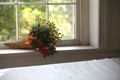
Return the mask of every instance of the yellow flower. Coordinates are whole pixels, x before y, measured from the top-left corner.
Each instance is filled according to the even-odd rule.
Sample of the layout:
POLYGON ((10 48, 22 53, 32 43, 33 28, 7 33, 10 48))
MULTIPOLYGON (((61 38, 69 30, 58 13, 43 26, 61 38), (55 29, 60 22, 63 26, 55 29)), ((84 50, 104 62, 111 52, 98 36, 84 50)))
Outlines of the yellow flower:
POLYGON ((44 24, 42 23, 40 23, 40 27, 44 27, 44 24))

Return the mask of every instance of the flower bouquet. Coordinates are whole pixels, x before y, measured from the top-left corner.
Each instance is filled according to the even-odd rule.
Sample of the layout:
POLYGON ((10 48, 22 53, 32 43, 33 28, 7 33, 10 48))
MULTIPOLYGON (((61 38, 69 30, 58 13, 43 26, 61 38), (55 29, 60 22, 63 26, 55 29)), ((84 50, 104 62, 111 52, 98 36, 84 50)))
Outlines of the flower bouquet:
POLYGON ((34 49, 37 49, 35 48, 39 49, 43 56, 44 57, 51 56, 49 55, 53 55, 57 52, 56 51, 55 45, 57 44, 57 42, 61 40, 61 33, 57 32, 60 30, 55 26, 54 22, 46 21, 48 20, 37 17, 35 21, 35 23, 30 30, 28 37, 28 38, 25 42, 25 44, 29 46, 34 49))

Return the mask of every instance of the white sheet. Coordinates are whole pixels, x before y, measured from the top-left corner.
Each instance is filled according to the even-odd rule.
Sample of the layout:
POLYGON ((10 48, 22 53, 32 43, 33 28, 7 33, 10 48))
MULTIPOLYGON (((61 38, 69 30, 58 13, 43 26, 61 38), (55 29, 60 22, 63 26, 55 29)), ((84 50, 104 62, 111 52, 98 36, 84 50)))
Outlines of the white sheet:
POLYGON ((24 67, 18 68, 4 69, 0 70, 0 80, 120 80, 120 58, 116 58, 112 59, 108 59, 94 60, 89 61, 75 62, 68 63, 56 64, 40 66, 36 66, 24 67))

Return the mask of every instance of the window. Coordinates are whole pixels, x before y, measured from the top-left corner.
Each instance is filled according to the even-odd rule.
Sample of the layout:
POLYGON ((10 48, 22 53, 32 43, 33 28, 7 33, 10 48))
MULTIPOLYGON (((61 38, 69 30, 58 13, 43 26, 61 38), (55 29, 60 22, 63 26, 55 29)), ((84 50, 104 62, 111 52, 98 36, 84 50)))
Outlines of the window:
MULTIPOLYGON (((76 5, 76 23, 75 21, 77 35, 75 36, 79 37, 80 35, 80 44, 86 44, 86 42, 90 42, 90 46, 81 46, 63 47, 59 47, 59 53, 63 53, 54 57, 47 59, 41 59, 38 55, 40 54, 33 54, 33 52, 30 54, 29 50, 27 53, 26 50, 21 50, 24 51, 25 51, 26 54, 13 54, 8 57, 9 55, 2 55, 3 54, 8 52, 14 53, 12 52, 20 53, 22 53, 18 51, 20 50, 2 50, 6 52, 2 52, 1 57, 0 59, 1 63, 1 67, 9 67, 16 65, 14 66, 26 65, 46 64, 48 63, 65 62, 71 61, 86 60, 96 58, 109 57, 118 55, 116 53, 115 55, 113 50, 112 53, 113 53, 112 55, 107 46, 105 45, 110 45, 105 43, 109 40, 109 38, 105 36, 109 36, 106 30, 108 30, 109 26, 107 21, 109 16, 105 16, 109 14, 109 0, 76 0, 75 4, 73 5, 76 5), (109 54, 110 53, 110 55, 108 55, 107 57, 106 52, 109 54), (88 37, 88 33, 89 33, 89 37, 88 37), (100 42, 100 46, 99 48, 99 44, 100 42), (23 60, 24 58, 24 62, 23 64, 23 60), (89 39, 85 39, 88 38, 90 38, 89 39), (104 54, 99 54, 102 53, 104 54), (97 50, 96 48, 97 46, 97 50), (21 59, 20 57, 21 55, 21 59), (41 60, 41 64, 40 62, 41 60), (107 48, 107 51, 106 50, 107 48), (8 64, 9 63, 11 64, 8 64)), ((54 3, 49 3, 52 4, 54 3)), ((72 41, 75 42, 77 41, 72 41)), ((1 2, 0 4, 2 4, 1 2)), ((35 2, 34 4, 36 4, 35 2)), ((1 48, 1 44, 0 46, 1 48)))
POLYGON ((47 20, 54 21, 56 25, 59 29, 60 32, 62 33, 63 39, 64 40, 63 43, 72 45, 74 44, 78 44, 79 35, 77 34, 79 31, 79 23, 77 18, 75 17, 79 17, 80 13, 78 9, 77 11, 77 7, 79 10, 80 5, 80 1, 78 0, 0 0, 0 35, 0 42, 7 42, 18 41, 23 39, 26 38, 29 32, 29 28, 31 27, 34 22, 34 16, 40 15, 41 18, 46 18, 47 20), (72 43, 73 42, 75 43, 72 43))

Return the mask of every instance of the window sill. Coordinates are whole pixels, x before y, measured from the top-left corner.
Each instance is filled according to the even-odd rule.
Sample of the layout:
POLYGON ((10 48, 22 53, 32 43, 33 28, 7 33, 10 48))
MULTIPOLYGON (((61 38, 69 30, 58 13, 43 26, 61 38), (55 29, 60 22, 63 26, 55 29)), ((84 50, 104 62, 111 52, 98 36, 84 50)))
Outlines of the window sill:
POLYGON ((0 50, 0 68, 18 67, 25 66, 27 66, 42 65, 49 64, 62 63, 69 62, 80 61, 85 60, 100 59, 105 58, 109 58, 120 57, 120 51, 118 50, 113 50, 101 49, 89 46, 70 46, 66 47, 58 47, 56 48, 58 52, 58 53, 53 56, 48 57, 46 58, 42 58, 41 53, 40 55, 39 51, 31 50, 27 50, 13 49, 9 49, 5 50, 7 49, 0 50))
MULTIPOLYGON (((25 54, 30 53, 36 53, 40 52, 36 50, 35 52, 35 50, 31 50, 19 49, 1 49, 0 51, 0 55, 5 54, 14 54, 25 53, 23 54, 27 53, 25 54)), ((67 46, 63 47, 56 47, 56 49, 58 52, 63 51, 69 51, 82 50, 95 49, 94 47, 88 46, 67 46)))

